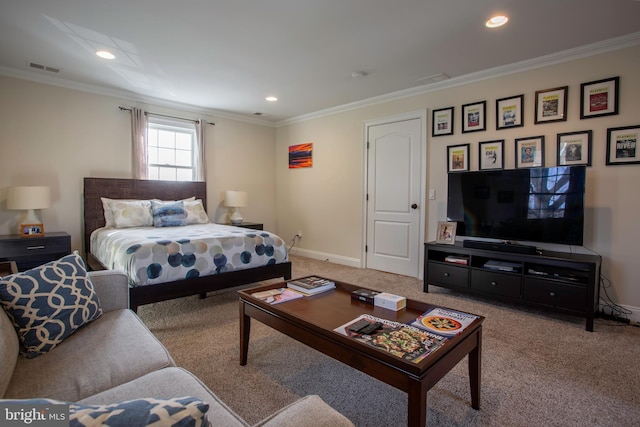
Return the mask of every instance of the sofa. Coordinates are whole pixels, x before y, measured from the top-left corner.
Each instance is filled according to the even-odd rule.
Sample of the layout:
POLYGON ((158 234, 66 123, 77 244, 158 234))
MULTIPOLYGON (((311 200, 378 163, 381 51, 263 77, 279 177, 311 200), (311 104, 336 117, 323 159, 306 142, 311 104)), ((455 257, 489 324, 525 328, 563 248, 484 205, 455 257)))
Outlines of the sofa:
MULTIPOLYGON (((0 357, 0 405, 56 404, 69 405, 71 425, 99 425, 115 413, 134 413, 132 418, 125 418, 121 425, 146 424, 151 418, 140 415, 161 404, 186 407, 191 415, 195 413, 194 422, 183 425, 248 426, 242 419, 191 373, 177 366, 167 350, 128 306, 128 280, 124 273, 116 271, 85 272, 82 258, 76 253, 30 271, 0 278, 0 357), (75 311, 70 320, 73 330, 57 342, 55 337, 64 335, 56 325, 46 331, 37 332, 39 339, 36 349, 25 331, 36 323, 19 324, 19 316, 32 310, 18 307, 25 302, 24 293, 16 297, 17 291, 33 295, 32 283, 51 281, 49 275, 68 270, 55 286, 56 291, 42 290, 54 304, 49 320, 61 316, 56 294, 86 294, 73 303, 75 311), (84 274, 85 289, 80 293, 71 286, 70 292, 59 284, 84 274)), ((261 421, 256 426, 298 426, 302 425, 353 426, 351 422, 316 396, 305 396, 261 421)), ((117 417, 109 420, 109 425, 118 425, 117 417)))

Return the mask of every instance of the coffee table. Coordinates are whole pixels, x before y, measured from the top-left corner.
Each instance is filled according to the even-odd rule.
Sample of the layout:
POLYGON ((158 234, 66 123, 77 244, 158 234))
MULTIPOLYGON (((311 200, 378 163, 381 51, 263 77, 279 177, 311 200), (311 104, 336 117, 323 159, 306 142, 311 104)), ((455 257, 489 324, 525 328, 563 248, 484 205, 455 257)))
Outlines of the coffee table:
POLYGON ((467 355, 472 408, 480 409, 482 324, 484 317, 480 316, 459 335, 449 339, 444 345, 419 363, 413 363, 334 331, 338 327, 363 314, 367 314, 402 323, 408 323, 435 305, 408 299, 406 308, 397 311, 381 308, 351 299, 351 292, 362 287, 336 281, 336 289, 315 295, 271 305, 251 296, 255 292, 287 286, 285 282, 239 291, 240 329, 240 362, 241 366, 247 365, 251 320, 255 319, 288 336, 335 359, 401 390, 408 394, 408 425, 424 427, 426 423, 427 391, 431 388, 467 355))

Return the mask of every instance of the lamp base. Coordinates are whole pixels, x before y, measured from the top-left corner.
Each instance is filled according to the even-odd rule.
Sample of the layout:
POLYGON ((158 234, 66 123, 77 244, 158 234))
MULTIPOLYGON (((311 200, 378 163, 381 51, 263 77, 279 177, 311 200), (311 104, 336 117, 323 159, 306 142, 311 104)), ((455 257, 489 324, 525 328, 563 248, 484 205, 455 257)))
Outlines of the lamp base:
POLYGON ((232 207, 232 213, 229 218, 230 222, 234 225, 238 225, 242 224, 243 220, 243 218, 240 213, 238 209, 239 208, 234 207, 233 209, 232 207))

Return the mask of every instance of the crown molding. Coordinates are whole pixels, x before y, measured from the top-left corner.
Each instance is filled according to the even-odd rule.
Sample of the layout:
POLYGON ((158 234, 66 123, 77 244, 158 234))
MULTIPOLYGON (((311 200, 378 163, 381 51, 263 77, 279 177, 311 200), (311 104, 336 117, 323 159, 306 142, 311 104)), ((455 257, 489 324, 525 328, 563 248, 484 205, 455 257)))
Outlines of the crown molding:
POLYGON ((595 43, 519 62, 492 68, 426 85, 422 85, 351 103, 326 109, 277 122, 275 127, 279 127, 341 113, 396 100, 464 85, 503 76, 541 68, 601 54, 634 46, 640 44, 640 32, 635 32, 627 35, 602 41, 595 43))

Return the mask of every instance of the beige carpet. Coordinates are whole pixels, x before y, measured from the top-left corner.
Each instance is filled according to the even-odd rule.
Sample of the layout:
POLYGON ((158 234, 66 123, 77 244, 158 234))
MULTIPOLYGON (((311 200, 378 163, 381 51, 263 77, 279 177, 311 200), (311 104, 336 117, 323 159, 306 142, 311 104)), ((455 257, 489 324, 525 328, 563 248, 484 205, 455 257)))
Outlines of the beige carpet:
MULTIPOLYGON (((292 256, 294 277, 316 274, 485 316, 483 341, 481 410, 471 409, 466 358, 428 392, 427 424, 433 426, 631 426, 640 424, 640 328, 597 318, 594 332, 585 331, 583 318, 546 312, 469 296, 434 287, 427 294, 422 291, 422 280, 369 270, 363 270, 292 256)), ((249 423, 255 423, 280 408, 307 394, 316 394, 359 426, 406 426, 406 394, 327 357, 253 320, 247 367, 239 366, 238 307, 236 289, 211 294, 203 301, 194 296, 140 307, 138 314, 168 348, 178 365, 189 369, 205 382, 216 394, 249 423)))

